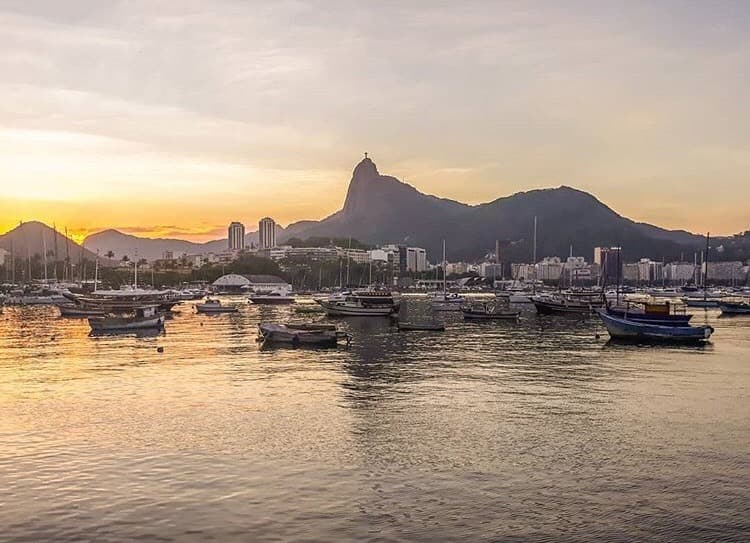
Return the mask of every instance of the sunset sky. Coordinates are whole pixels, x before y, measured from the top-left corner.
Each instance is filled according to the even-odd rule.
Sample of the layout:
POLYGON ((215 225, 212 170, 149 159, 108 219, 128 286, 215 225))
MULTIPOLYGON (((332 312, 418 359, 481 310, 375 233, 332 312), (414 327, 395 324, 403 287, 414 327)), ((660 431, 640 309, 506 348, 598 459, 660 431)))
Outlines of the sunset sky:
POLYGON ((321 218, 341 207, 353 166, 367 150, 381 170, 430 193, 470 203, 487 201, 522 190, 565 184, 587 190, 624 215, 666 227, 725 234, 750 229, 750 2, 646 2, 568 1, 564 2, 310 1, 212 1, 0 0, 0 234, 25 219, 65 225, 79 237, 108 226, 144 236, 170 236, 201 240, 223 237, 229 221, 241 220, 252 230, 259 217, 270 215, 280 223, 321 218))

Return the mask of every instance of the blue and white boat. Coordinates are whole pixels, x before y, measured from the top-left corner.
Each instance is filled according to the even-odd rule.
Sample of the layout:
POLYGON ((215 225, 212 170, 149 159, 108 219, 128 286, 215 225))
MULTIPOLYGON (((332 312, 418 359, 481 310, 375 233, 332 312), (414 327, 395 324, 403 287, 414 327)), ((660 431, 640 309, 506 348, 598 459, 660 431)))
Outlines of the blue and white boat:
POLYGON ((713 327, 707 325, 693 326, 667 326, 647 323, 609 314, 605 309, 601 309, 597 312, 613 339, 642 341, 673 342, 682 342, 686 343, 707 341, 714 331, 713 327))

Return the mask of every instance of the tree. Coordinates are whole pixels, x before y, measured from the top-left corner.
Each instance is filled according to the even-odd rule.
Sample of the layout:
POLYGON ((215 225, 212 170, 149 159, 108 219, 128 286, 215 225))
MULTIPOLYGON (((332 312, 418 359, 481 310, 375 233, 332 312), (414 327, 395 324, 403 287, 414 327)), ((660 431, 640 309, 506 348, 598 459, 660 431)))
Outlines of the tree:
POLYGON ((108 250, 105 254, 105 255, 108 259, 112 259, 115 255, 115 254, 112 250, 108 250))
POLYGON ((130 260, 128 256, 127 255, 123 255, 123 257, 121 259, 122 262, 125 263, 129 262, 130 260))

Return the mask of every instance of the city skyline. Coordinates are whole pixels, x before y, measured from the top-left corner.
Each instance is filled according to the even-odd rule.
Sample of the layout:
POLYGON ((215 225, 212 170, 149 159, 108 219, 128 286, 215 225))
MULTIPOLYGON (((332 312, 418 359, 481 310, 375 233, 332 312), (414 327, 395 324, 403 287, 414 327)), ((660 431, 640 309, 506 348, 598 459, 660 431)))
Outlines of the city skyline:
POLYGON ((744 4, 723 4, 721 8, 672 2, 648 4, 479 2, 450 6, 340 4, 327 10, 306 2, 261 7, 234 1, 209 5, 136 2, 106 5, 80 0, 60 4, 6 1, 0 7, 3 80, 0 86, 0 233, 27 219, 67 225, 76 239, 109 226, 132 234, 206 241, 220 238, 230 217, 251 225, 268 214, 284 225, 298 220, 322 218, 340 208, 354 162, 369 150, 387 171, 427 193, 474 204, 534 188, 568 185, 590 192, 625 216, 669 228, 729 235, 749 228, 744 203, 750 195, 746 179, 750 114, 743 105, 747 79, 750 9, 744 4))

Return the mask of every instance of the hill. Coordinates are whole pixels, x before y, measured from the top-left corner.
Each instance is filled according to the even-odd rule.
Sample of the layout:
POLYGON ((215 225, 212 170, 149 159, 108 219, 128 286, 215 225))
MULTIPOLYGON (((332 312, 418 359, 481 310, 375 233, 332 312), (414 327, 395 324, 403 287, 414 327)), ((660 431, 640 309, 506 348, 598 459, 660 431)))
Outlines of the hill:
POLYGON ((495 240, 502 240, 506 257, 518 260, 529 260, 532 251, 533 217, 538 216, 538 255, 567 255, 572 244, 576 255, 583 255, 590 259, 595 246, 623 245, 625 258, 679 258, 680 254, 700 246, 703 238, 683 231, 672 231, 633 221, 621 216, 590 194, 567 186, 523 192, 474 206, 425 194, 391 176, 380 175, 372 159, 366 158, 355 167, 344 204, 341 210, 318 222, 306 221, 289 225, 282 238, 326 237, 350 235, 366 243, 404 243, 426 248, 433 262, 438 259, 442 240, 446 239, 450 259, 475 259, 494 248, 495 240))

